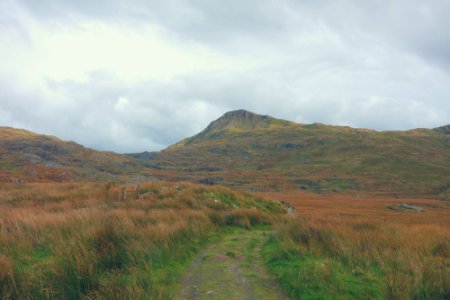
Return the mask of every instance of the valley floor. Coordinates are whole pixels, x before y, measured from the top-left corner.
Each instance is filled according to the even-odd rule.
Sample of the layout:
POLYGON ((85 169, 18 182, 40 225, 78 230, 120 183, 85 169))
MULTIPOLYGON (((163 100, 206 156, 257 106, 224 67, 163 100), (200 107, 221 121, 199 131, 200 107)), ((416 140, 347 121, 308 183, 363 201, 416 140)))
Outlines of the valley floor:
POLYGON ((120 196, 124 186, 116 183, 44 183, 0 185, 0 299, 287 299, 286 295, 293 299, 450 299, 450 203, 431 199, 403 199, 360 192, 356 194, 315 194, 299 191, 252 194, 235 191, 219 186, 210 186, 181 183, 148 182, 140 184, 140 197, 124 199, 120 196), (296 210, 296 214, 285 214, 287 202, 296 210), (420 211, 397 208, 416 206, 420 211))

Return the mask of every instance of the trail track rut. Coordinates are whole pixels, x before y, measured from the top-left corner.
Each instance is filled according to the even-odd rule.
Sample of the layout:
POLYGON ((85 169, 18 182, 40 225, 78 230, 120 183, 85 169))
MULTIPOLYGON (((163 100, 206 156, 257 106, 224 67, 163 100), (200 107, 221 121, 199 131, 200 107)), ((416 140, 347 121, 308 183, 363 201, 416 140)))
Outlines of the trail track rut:
POLYGON ((210 245, 198 254, 186 272, 181 288, 176 298, 180 300, 224 299, 229 300, 235 299, 238 300, 278 300, 290 299, 284 295, 271 275, 265 270, 260 253, 261 248, 268 236, 268 232, 259 230, 241 231, 226 235, 223 239, 210 245))

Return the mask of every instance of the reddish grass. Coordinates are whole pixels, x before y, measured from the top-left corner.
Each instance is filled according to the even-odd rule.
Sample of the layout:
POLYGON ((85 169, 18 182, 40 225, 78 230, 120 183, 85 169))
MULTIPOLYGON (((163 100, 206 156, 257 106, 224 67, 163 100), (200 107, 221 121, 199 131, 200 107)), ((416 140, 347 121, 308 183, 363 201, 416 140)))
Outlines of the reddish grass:
POLYGON ((255 224, 272 222, 275 214, 282 211, 281 206, 221 187, 208 187, 189 184, 147 183, 141 184, 142 193, 139 199, 120 200, 121 185, 109 183, 33 183, 22 185, 4 184, 0 189, 0 294, 2 299, 53 298, 140 298, 168 299, 173 295, 183 264, 189 261, 192 254, 214 234, 219 233, 222 227, 230 225, 248 227, 255 224))
POLYGON ((368 195, 356 197, 351 195, 316 195, 298 191, 289 193, 263 193, 264 196, 274 199, 289 201, 297 210, 296 216, 287 220, 284 224, 280 225, 278 238, 286 248, 292 247, 299 256, 311 255, 317 258, 326 258, 338 261, 350 270, 359 270, 364 274, 376 273, 382 280, 382 292, 384 297, 394 299, 422 299, 450 297, 450 203, 436 200, 422 199, 381 198, 368 195), (425 212, 410 212, 393 210, 388 207, 400 203, 409 203, 425 208, 425 212))

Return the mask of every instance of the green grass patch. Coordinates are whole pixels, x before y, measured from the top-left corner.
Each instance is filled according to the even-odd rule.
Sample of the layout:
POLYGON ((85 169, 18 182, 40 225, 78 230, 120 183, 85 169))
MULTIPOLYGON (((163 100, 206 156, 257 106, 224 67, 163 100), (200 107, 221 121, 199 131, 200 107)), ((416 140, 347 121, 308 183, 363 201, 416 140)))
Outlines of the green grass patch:
POLYGON ((282 288, 294 299, 383 299, 383 288, 379 274, 368 272, 358 272, 331 258, 327 257, 314 256, 310 254, 303 254, 299 252, 294 248, 290 248, 272 236, 263 247, 263 254, 267 267, 277 278, 282 288))

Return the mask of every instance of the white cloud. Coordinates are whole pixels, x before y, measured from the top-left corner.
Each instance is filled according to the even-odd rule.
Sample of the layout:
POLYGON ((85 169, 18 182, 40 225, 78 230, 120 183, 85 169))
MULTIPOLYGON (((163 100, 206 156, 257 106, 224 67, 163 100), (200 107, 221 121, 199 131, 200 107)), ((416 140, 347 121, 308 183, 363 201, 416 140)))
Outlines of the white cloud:
POLYGON ((119 97, 115 104, 114 105, 114 109, 117 111, 123 111, 128 106, 129 102, 128 98, 127 98, 123 96, 119 96, 119 97))
MULTIPOLYGON (((27 26, 30 38, 29 45, 16 44, 4 50, 3 57, 14 57, 4 70, 19 72, 18 76, 27 81, 40 81, 45 78, 56 81, 71 80, 82 82, 88 82, 90 72, 100 71, 106 72, 124 81, 133 82, 144 80, 167 81, 171 80, 178 76, 196 72, 227 71, 244 70, 250 66, 252 62, 239 59, 235 60, 213 51, 199 44, 193 43, 177 44, 164 38, 164 33, 156 26, 149 26, 137 29, 122 28, 118 26, 96 22, 84 22, 76 25, 53 27, 39 24, 27 20, 27 26)), ((2 41, 5 45, 10 37, 6 36, 2 41)))

